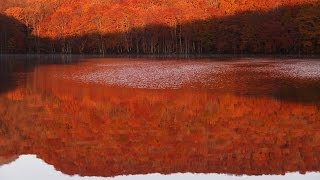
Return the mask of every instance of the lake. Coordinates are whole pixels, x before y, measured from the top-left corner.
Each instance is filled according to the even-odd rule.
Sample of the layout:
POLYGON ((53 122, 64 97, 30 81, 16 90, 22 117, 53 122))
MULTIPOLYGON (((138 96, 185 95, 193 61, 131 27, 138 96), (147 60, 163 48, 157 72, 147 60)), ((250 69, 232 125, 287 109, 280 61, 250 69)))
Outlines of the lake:
POLYGON ((119 179, 149 178, 164 179, 184 178, 191 179, 208 179, 214 177, 220 179, 253 179, 257 178, 318 179, 320 168, 320 59, 250 58, 110 58, 79 56, 0 56, 0 180, 12 180, 24 178, 41 179, 50 177, 57 180, 68 179, 103 179, 115 176, 119 179))

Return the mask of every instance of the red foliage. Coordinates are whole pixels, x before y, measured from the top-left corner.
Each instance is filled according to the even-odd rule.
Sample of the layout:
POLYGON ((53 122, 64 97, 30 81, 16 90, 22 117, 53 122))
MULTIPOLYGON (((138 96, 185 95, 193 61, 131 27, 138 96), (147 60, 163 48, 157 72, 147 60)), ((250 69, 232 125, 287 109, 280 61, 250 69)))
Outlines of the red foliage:
POLYGON ((147 54, 174 53, 303 53, 320 53, 320 41, 319 37, 320 27, 320 10, 319 0, 236 0, 123 0, 119 1, 105 0, 64 0, 22 0, 12 4, 6 1, 2 11, 7 15, 14 17, 31 28, 36 39, 34 44, 36 51, 74 53, 143 53, 147 54), (40 42, 39 37, 53 39, 59 42, 40 42), (51 46, 45 46, 51 43, 51 46))

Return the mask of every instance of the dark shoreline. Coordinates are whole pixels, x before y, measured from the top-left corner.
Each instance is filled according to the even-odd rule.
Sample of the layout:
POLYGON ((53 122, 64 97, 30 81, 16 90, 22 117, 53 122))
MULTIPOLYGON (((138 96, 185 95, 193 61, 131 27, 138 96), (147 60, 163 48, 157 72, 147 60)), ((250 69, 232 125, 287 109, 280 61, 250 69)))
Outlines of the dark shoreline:
POLYGON ((87 57, 98 58, 161 58, 159 59, 164 58, 173 59, 177 58, 182 59, 187 59, 191 58, 200 59, 213 58, 211 59, 222 58, 269 58, 290 59, 320 59, 320 54, 307 55, 289 54, 267 54, 269 55, 261 54, 200 54, 202 55, 192 54, 187 55, 181 54, 161 54, 157 55, 145 54, 136 55, 138 54, 109 54, 105 55, 99 54, 0 54, 0 60, 2 56, 3 57, 17 57, 15 58, 24 57, 54 57, 52 58, 59 57, 84 57, 89 58, 87 57))

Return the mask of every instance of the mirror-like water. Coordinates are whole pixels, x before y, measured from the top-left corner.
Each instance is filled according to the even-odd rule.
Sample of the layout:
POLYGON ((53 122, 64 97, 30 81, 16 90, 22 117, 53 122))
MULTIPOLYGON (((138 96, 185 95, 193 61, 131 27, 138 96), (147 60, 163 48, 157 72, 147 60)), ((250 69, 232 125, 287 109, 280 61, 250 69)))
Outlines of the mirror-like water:
MULTIPOLYGON (((137 175, 153 173, 171 174, 176 173, 208 173, 243 175, 261 175, 265 174, 280 175, 292 172, 318 172, 320 168, 320 61, 315 60, 283 59, 205 59, 150 59, 63 57, 28 57, 5 56, 0 59, 0 160, 0 176, 12 171, 26 154, 34 154, 48 164, 63 174, 89 177, 94 176, 109 177, 121 175, 137 175)), ((303 177, 312 177, 319 174, 309 174, 303 177)), ((35 159, 30 157, 30 168, 35 159)), ((220 178, 231 178, 231 175, 220 178)), ((18 175, 21 170, 16 168, 18 175)))
POLYGON ((210 180, 214 178, 216 180, 241 180, 245 179, 250 180, 265 180, 269 179, 280 180, 296 180, 300 179, 317 180, 319 179, 320 175, 316 173, 308 173, 303 175, 298 173, 288 173, 284 176, 278 175, 251 176, 235 176, 223 174, 194 174, 188 173, 182 174, 180 173, 168 175, 155 174, 143 175, 131 175, 127 176, 107 177, 82 177, 77 175, 69 176, 55 170, 53 166, 46 164, 43 160, 39 159, 34 155, 22 155, 14 162, 10 164, 0 167, 0 176, 1 180, 23 179, 34 179, 39 180, 43 179, 50 180, 147 180, 151 179, 162 180, 187 179, 195 179, 210 180))

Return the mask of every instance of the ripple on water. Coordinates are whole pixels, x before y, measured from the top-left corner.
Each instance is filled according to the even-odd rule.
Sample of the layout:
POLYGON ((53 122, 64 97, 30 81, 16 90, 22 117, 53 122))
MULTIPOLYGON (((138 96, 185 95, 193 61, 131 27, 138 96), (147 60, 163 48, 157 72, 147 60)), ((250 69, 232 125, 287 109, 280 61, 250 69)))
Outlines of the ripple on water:
POLYGON ((178 89, 186 86, 188 87, 203 86, 213 88, 220 87, 225 87, 227 83, 239 83, 248 82, 252 80, 261 78, 263 80, 264 76, 269 76, 266 78, 282 78, 314 80, 320 80, 320 61, 310 60, 270 60, 266 59, 262 60, 243 59, 239 61, 181 61, 177 60, 173 61, 154 61, 140 60, 118 61, 100 61, 89 64, 90 68, 87 67, 81 68, 71 74, 60 74, 58 76, 75 80, 87 83, 93 83, 104 84, 112 86, 128 87, 133 88, 160 89, 178 89))
POLYGON ((111 85, 114 86, 120 86, 137 88, 160 89, 175 89, 180 88, 187 84, 189 85, 193 83, 201 83, 205 84, 208 76, 216 72, 222 71, 222 66, 214 63, 204 62, 197 63, 185 62, 170 62, 165 61, 161 62, 129 62, 124 63, 118 62, 106 64, 97 64, 95 70, 84 74, 78 74, 73 77, 84 82, 91 82, 111 85))

